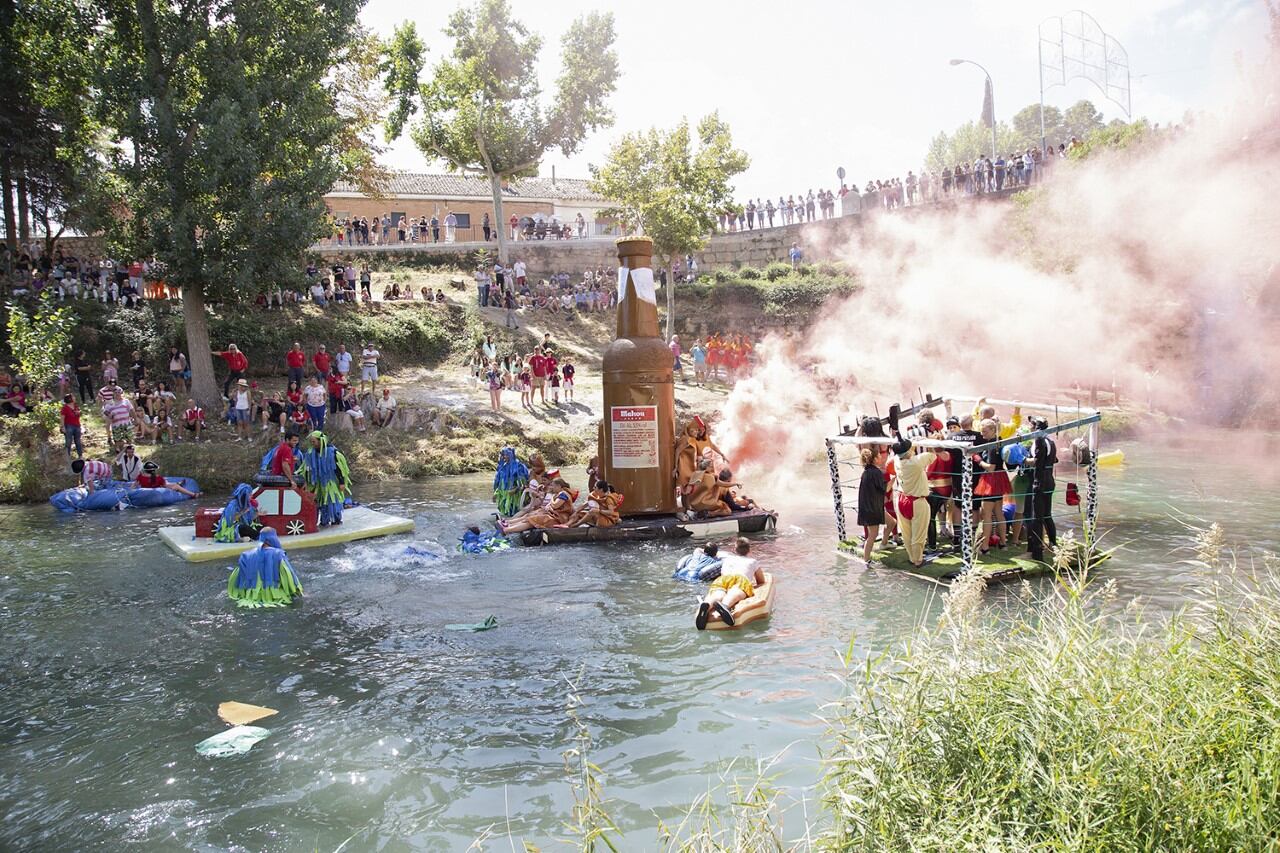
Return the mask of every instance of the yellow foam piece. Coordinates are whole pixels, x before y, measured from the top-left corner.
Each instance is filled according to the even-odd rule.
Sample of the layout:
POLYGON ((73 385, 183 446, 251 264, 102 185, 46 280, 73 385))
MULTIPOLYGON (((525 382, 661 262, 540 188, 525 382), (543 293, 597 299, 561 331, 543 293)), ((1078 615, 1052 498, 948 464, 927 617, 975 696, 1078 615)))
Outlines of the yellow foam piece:
MULTIPOLYGON (((279 537, 286 551, 322 546, 398 533, 414 531, 414 520, 383 513, 361 505, 344 510, 342 525, 322 528, 314 533, 279 537)), ((194 525, 161 527, 157 533, 170 548, 189 562, 200 562, 216 560, 229 560, 259 545, 256 541, 237 543, 219 543, 210 538, 196 538, 194 525)))
POLYGON ((224 721, 235 726, 246 725, 260 719, 277 714, 278 710, 232 701, 221 703, 218 707, 218 716, 224 721))

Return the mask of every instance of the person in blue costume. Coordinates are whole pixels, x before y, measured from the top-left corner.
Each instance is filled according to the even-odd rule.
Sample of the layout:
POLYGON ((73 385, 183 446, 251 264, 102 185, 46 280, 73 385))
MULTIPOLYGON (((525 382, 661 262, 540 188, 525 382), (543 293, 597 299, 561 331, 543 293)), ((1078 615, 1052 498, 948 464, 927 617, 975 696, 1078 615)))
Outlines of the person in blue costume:
POLYGON ((213 538, 215 542, 231 543, 256 539, 261 526, 257 521, 257 503, 252 497, 253 488, 248 484, 242 483, 237 485, 216 526, 213 538))
POLYGON ((494 492, 493 497, 500 515, 505 518, 511 517, 520 510, 524 492, 530 480, 528 467, 518 459, 513 447, 505 447, 501 450, 493 484, 494 492))
POLYGON ((271 528, 263 528, 259 536, 259 547, 241 554, 236 567, 231 572, 227 585, 228 595, 241 607, 280 607, 292 603, 294 597, 302 594, 303 590, 299 577, 291 564, 275 530, 271 528))
POLYGON ((493 532, 482 532, 477 526, 472 526, 465 531, 459 542, 458 551, 471 554, 487 553, 510 548, 510 543, 504 538, 493 532))
POLYGON ((350 493, 350 473, 346 457, 333 446, 323 432, 315 430, 308 437, 309 448, 298 456, 295 474, 301 477, 305 485, 313 494, 319 513, 320 526, 341 525, 344 502, 350 493))

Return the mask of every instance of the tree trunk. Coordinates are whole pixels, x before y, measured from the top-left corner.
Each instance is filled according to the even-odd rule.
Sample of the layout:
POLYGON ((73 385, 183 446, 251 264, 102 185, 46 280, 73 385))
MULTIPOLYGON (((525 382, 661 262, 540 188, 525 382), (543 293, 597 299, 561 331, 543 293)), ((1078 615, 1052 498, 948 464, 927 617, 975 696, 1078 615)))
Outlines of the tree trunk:
POLYGON ((189 283, 182 287, 184 325, 186 334, 188 363, 192 374, 190 384, 191 396, 210 412, 219 412, 222 407, 221 393, 215 377, 203 291, 199 285, 189 283))
MULTIPOLYGON (((669 342, 674 333, 675 301, 675 293, 676 285, 675 278, 673 275, 669 280, 666 296, 667 305, 666 324, 666 337, 669 342)), ((665 257, 666 268, 670 270, 671 265, 671 255, 665 257)))
POLYGON ((17 168, 16 181, 19 239, 24 246, 31 241, 30 221, 29 219, 27 186, 24 169, 19 161, 17 168))
POLYGON ((508 225, 504 219, 502 203, 502 191, 501 178, 498 174, 489 173, 495 212, 495 223, 497 227, 498 261, 506 268, 508 262, 507 236, 506 232, 508 225))
POLYGON ((13 195, 13 185, 10 155, 6 153, 0 161, 0 189, 3 193, 3 211, 5 234, 5 240, 11 251, 13 258, 17 257, 18 236, 13 195))

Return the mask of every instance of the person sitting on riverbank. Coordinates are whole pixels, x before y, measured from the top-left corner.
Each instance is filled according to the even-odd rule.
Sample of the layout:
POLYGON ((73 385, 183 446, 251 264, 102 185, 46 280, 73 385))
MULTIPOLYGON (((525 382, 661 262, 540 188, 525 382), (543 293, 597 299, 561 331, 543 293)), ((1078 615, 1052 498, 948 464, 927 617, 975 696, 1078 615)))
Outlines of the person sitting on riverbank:
POLYGON ((227 586, 228 595, 241 607, 279 607, 292 603, 294 597, 303 594, 301 582, 287 555, 275 530, 268 527, 262 529, 258 536, 259 547, 241 554, 236 567, 229 575, 227 586))
POLYGON ((312 492, 318 509, 321 526, 337 525, 342 523, 343 505, 351 490, 350 472, 345 455, 332 446, 326 434, 316 429, 308 438, 310 447, 301 454, 297 470, 307 486, 312 492))
POLYGON ((234 488, 230 499, 224 509, 215 529, 213 538, 215 542, 228 543, 251 541, 257 538, 261 525, 257 520, 257 502, 252 497, 252 487, 246 483, 240 483, 234 488))
POLYGON ((500 519, 497 524, 504 534, 520 532, 531 529, 546 529, 564 525, 574 513, 574 499, 566 484, 550 493, 549 500, 544 508, 533 511, 519 520, 510 519, 505 522, 500 519))
POLYGON ((609 527, 618 524, 620 520, 618 509, 623 500, 623 495, 615 491, 609 483, 600 480, 589 494, 582 508, 576 511, 562 527, 609 527))
POLYGON ((391 389, 384 387, 381 396, 375 405, 372 414, 373 425, 380 428, 390 425, 394 418, 397 406, 397 401, 391 393, 391 389))
POLYGON ((140 488, 166 488, 177 492, 191 498, 199 497, 201 493, 189 490, 179 483, 166 480, 160 473, 158 464, 153 461, 147 461, 143 466, 143 472, 137 477, 137 483, 140 488))
POLYGON ((695 618, 695 626, 700 631, 705 629, 713 610, 727 626, 734 626, 733 610, 737 604, 754 596, 756 587, 765 583, 764 572, 755 559, 749 557, 750 545, 746 539, 740 537, 735 544, 734 553, 721 556, 721 574, 711 585, 705 598, 698 608, 695 618))

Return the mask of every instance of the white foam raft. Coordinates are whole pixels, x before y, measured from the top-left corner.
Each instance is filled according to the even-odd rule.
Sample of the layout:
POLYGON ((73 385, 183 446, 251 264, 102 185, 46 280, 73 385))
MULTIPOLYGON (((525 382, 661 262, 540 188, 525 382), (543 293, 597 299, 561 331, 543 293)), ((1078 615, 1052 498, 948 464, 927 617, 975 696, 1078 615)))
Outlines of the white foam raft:
MULTIPOLYGON (((281 541, 286 551, 322 546, 413 531, 413 520, 370 509, 364 505, 344 509, 342 524, 322 528, 315 533, 281 536, 281 541)), ((257 546, 257 542, 220 543, 208 538, 196 538, 194 525, 161 527, 158 532, 162 540, 177 554, 190 562, 198 562, 233 559, 240 554, 257 546)))

